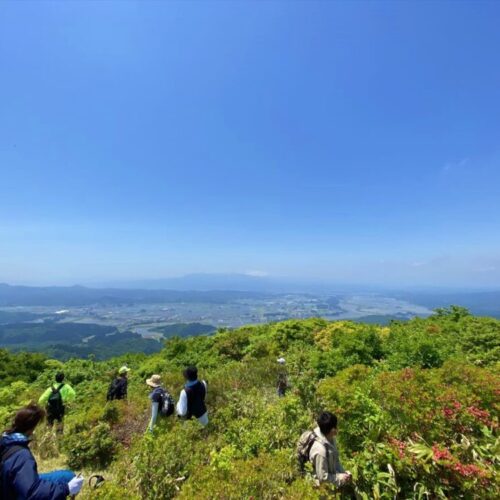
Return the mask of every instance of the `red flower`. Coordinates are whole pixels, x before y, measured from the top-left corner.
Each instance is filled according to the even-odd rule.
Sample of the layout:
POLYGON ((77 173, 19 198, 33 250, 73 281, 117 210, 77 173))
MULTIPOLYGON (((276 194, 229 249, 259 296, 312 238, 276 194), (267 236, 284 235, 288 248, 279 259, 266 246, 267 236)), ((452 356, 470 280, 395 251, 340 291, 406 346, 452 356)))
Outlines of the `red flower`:
POLYGON ((443 409, 443 413, 446 419, 451 419, 455 416, 455 412, 450 408, 446 407, 443 409))
POLYGON ((464 477, 474 477, 472 476, 482 477, 485 475, 484 471, 479 467, 473 464, 466 464, 458 463, 454 465, 453 469, 457 472, 464 477))
POLYGON ((447 448, 442 449, 437 446, 438 445, 433 445, 432 449, 433 451, 433 459, 436 461, 440 461, 444 460, 449 461, 453 460, 453 458, 450 452, 447 448))
POLYGON ((389 438, 389 442, 395 447, 401 459, 404 458, 406 449, 406 443, 395 438, 389 438))
POLYGON ((467 408, 468 413, 472 416, 477 420, 487 425, 490 423, 490 414, 487 410, 483 410, 479 408, 474 406, 471 406, 467 408))

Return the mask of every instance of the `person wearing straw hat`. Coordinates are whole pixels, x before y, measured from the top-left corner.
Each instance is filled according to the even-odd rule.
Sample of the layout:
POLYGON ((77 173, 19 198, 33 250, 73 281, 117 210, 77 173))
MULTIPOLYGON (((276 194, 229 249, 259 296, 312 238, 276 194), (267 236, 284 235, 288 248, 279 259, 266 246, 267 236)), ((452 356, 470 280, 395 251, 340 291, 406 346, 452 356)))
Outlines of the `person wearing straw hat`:
POLYGON ((148 427, 148 431, 152 432, 156 423, 157 418, 160 410, 160 406, 163 400, 163 395, 165 391, 162 386, 161 377, 160 375, 154 374, 150 378, 146 380, 146 384, 153 389, 150 393, 149 397, 151 401, 151 418, 148 427))
POLYGON ((118 375, 111 383, 108 390, 107 397, 107 401, 116 400, 120 400, 127 399, 128 385, 128 374, 130 370, 127 366, 123 365, 118 371, 118 375))

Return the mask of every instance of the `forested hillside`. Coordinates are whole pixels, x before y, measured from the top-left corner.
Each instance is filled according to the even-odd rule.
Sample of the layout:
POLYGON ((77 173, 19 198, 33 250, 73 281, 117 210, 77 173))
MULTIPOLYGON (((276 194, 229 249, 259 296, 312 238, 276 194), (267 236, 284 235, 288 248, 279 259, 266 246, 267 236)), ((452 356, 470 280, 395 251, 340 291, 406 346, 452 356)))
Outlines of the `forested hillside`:
POLYGON ((64 363, 35 354, 11 354, 0 350, 0 424, 5 427, 15 409, 40 395, 61 367, 78 394, 66 419, 65 433, 59 444, 45 427, 38 429, 33 447, 42 470, 65 464, 86 474, 99 471, 109 480, 96 491, 83 490, 81 498, 137 499, 182 498, 314 499, 332 493, 325 486, 318 490, 309 477, 298 473, 294 446, 302 432, 313 425, 315 413, 326 408, 339 416, 339 446, 343 465, 352 472, 359 498, 500 498, 500 485, 497 472, 499 463, 498 416, 500 393, 500 320, 474 317, 461 307, 438 310, 432 317, 382 326, 346 321, 329 322, 321 319, 293 320, 220 332, 212 336, 168 339, 162 351, 153 355, 132 354, 106 361, 72 359, 64 363), (158 372, 176 398, 182 386, 182 369, 189 364, 197 364, 201 377, 208 381, 209 426, 201 428, 197 422, 185 422, 172 417, 162 419, 153 434, 147 433, 148 405, 146 378, 158 372), (108 384, 119 366, 125 362, 130 367, 129 402, 105 403, 108 384), (276 382, 280 368, 275 359, 284 356, 291 389, 283 399, 276 395, 276 382))

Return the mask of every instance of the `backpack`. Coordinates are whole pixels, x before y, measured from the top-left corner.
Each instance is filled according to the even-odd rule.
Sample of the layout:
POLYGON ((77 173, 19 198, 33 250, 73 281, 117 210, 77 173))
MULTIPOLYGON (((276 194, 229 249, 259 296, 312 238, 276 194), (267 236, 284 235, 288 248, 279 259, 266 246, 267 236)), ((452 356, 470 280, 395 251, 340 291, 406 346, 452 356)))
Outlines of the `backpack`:
POLYGON ((175 405, 175 400, 165 389, 161 388, 161 400, 159 409, 159 413, 163 416, 168 417, 174 413, 175 405))
POLYGON ((318 437, 314 431, 309 430, 303 433, 300 438, 297 445, 297 457, 298 465, 300 472, 305 473, 306 464, 310 461, 310 452, 312 447, 314 443, 318 437))
POLYGON ((53 385, 51 388, 51 393, 49 396, 47 403, 47 412, 50 417, 57 419, 61 418, 64 414, 64 406, 62 396, 60 391, 65 384, 60 384, 58 388, 55 388, 53 385))
POLYGON ((111 383, 108 390, 107 395, 107 400, 110 401, 116 399, 118 386, 119 385, 119 381, 116 377, 111 383))
POLYGON ((277 386, 278 390, 283 392, 284 394, 288 387, 288 382, 286 374, 282 373, 278 375, 277 384, 277 386))

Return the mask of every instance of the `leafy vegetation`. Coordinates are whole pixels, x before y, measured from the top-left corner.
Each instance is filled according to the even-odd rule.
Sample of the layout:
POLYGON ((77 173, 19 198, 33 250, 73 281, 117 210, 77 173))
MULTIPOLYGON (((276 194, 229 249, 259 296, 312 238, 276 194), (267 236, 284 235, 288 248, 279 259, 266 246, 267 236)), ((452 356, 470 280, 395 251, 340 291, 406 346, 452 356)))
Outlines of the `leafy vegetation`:
POLYGON ((99 491, 83 493, 83 497, 112 499, 195 498, 291 498, 319 498, 337 494, 326 487, 316 488, 308 476, 300 476, 295 463, 295 445, 302 431, 313 425, 315 412, 324 407, 339 415, 339 445, 344 466, 353 473, 358 498, 472 498, 491 499, 500 497, 498 419, 500 396, 500 320, 472 316, 460 307, 440 309, 431 318, 392 322, 386 326, 342 321, 330 322, 320 319, 292 320, 219 332, 212 336, 169 339, 159 354, 130 354, 106 361, 72 359, 63 363, 35 354, 10 354, 0 350, 0 424, 5 425, 15 408, 38 396, 61 367, 77 391, 77 400, 67 414, 65 434, 59 446, 51 446, 50 433, 41 428, 34 445, 42 469, 52 463, 48 453, 64 459, 73 469, 89 471, 104 470, 109 480, 99 491), (161 420, 153 435, 147 434, 148 404, 145 377, 160 372, 167 388, 176 395, 182 386, 181 368, 194 362, 209 385, 209 427, 170 418, 161 420), (117 367, 125 362, 131 367, 128 402, 105 403, 106 388, 117 367), (285 397, 278 398, 275 390, 279 367, 275 358, 284 355, 291 389, 285 397))
POLYGON ((115 327, 86 323, 60 322, 45 319, 42 323, 14 323, 0 324, 0 344, 12 351, 34 351, 43 353, 52 358, 63 360, 67 360, 73 357, 85 357, 92 356, 101 360, 130 352, 156 353, 161 349, 161 344, 157 340, 142 338, 139 334, 132 332, 119 332, 115 327))
POLYGON ((161 327, 157 327, 153 330, 156 332, 162 333, 165 338, 167 338, 175 336, 183 338, 193 336, 203 335, 213 333, 217 330, 214 326, 207 324, 198 323, 178 323, 167 325, 161 327))

